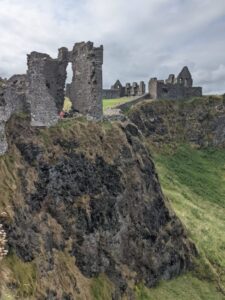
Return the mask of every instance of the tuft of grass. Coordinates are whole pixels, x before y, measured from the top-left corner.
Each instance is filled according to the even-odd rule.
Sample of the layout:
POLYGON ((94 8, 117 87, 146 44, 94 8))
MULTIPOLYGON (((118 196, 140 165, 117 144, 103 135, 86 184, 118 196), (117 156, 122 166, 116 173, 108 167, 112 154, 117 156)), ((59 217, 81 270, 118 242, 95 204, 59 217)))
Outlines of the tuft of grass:
POLYGON ((10 269, 11 273, 12 273, 14 286, 16 287, 16 298, 21 299, 25 299, 34 295, 35 294, 36 286, 37 282, 36 281, 37 277, 36 266, 34 262, 25 263, 18 258, 15 254, 9 254, 4 260, 4 264, 10 269))

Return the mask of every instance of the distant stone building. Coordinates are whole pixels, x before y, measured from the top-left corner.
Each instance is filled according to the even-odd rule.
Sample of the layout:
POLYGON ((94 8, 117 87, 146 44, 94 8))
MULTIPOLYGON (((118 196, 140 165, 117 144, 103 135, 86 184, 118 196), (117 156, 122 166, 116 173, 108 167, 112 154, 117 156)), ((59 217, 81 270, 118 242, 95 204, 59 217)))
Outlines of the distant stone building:
POLYGON ((102 93, 103 99, 111 99, 123 97, 125 96, 125 88, 124 88, 119 80, 117 80, 111 87, 110 89, 103 89, 102 93))
POLYGON ((126 83, 125 87, 123 86, 119 80, 117 80, 111 87, 111 89, 103 89, 102 96, 103 94, 103 99, 110 99, 123 97, 136 96, 140 96, 145 94, 145 84, 142 80, 138 86, 137 82, 135 82, 131 85, 130 83, 126 83))
POLYGON ((152 78, 149 82, 149 94, 151 99, 179 99, 188 98, 196 96, 202 96, 202 88, 200 87, 193 87, 193 80, 190 72, 188 68, 188 67, 185 66, 181 71, 176 78, 174 74, 170 74, 167 80, 157 80, 157 78, 152 78))

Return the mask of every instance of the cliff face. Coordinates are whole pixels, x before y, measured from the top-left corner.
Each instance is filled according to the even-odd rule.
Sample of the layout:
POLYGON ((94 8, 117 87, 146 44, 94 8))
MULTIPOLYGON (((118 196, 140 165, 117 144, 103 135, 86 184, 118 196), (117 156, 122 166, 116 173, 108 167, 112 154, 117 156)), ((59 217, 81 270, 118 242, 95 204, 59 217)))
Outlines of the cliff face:
POLYGON ((93 278, 102 277, 106 278, 109 294, 108 299, 119 299, 124 295, 129 299, 133 299, 133 289, 136 283, 144 282, 149 288, 162 279, 169 279, 189 269, 192 264, 192 259, 196 252, 194 245, 188 240, 183 226, 170 207, 162 193, 154 165, 143 143, 140 133, 135 126, 130 123, 113 124, 88 122, 79 119, 64 121, 55 127, 48 129, 37 129, 29 127, 29 121, 25 118, 12 118, 8 124, 7 133, 9 144, 9 153, 0 159, 0 188, 2 192, 1 208, 7 212, 9 217, 3 222, 7 232, 10 253, 4 264, 11 270, 11 276, 8 280, 8 288, 20 299, 96 299, 93 290, 93 278), (16 264, 28 273, 25 282, 15 268, 16 264))
POLYGON ((224 97, 212 97, 197 98, 191 101, 177 101, 161 100, 152 102, 148 101, 136 106, 129 112, 129 116, 132 122, 135 123, 149 141, 156 146, 161 147, 171 143, 190 143, 202 147, 214 146, 219 147, 225 147, 225 101, 224 97))

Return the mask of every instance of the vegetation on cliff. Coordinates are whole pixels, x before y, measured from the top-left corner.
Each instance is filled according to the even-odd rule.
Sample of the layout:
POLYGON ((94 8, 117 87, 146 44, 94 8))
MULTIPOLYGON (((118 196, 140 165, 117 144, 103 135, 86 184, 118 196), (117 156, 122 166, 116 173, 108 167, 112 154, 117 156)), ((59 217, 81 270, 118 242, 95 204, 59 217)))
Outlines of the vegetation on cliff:
POLYGON ((128 111, 128 115, 136 126, 130 123, 88 122, 83 118, 63 120, 57 126, 47 129, 30 128, 26 115, 12 118, 8 124, 7 131, 9 142, 9 153, 0 158, 0 211, 6 212, 7 218, 1 220, 9 236, 9 254, 1 263, 1 270, 5 275, 2 299, 69 299, 106 300, 117 299, 130 300, 135 293, 137 300, 208 299, 224 299, 225 281, 224 239, 225 221, 225 160, 223 131, 225 118, 225 99, 209 97, 180 103, 175 101, 150 102, 145 101, 128 111), (193 245, 190 240, 194 241, 198 251, 198 257, 193 245), (163 190, 162 194, 159 181, 163 190), (153 162, 156 166, 157 174, 153 162))
POLYGON ((56 126, 48 129, 31 128, 25 115, 11 119, 7 127, 9 146, 8 154, 0 158, 1 173, 0 186, 2 193, 1 205, 10 217, 4 222, 8 237, 9 255, 3 261, 5 268, 11 271, 6 286, 5 294, 10 293, 17 299, 113 299, 119 299, 124 296, 128 299, 133 295, 136 284, 144 282, 146 286, 152 287, 161 279, 170 279, 191 269, 196 252, 195 246, 187 237, 186 232, 162 193, 152 159, 143 143, 141 135, 136 126, 130 123, 88 122, 82 118, 63 120, 56 126))
POLYGON ((161 282, 159 286, 148 291, 141 285, 137 291, 139 299, 159 300, 164 299, 225 299, 225 281, 225 261, 224 254, 225 238, 224 234, 225 226, 224 216, 225 212, 225 162, 224 137, 221 131, 221 127, 225 128, 225 103, 223 97, 211 97, 199 99, 193 99, 185 102, 169 101, 156 102, 150 103, 146 102, 135 107, 129 113, 132 119, 141 127, 146 139, 146 143, 156 165, 163 191, 177 214, 187 229, 189 237, 193 239, 199 252, 199 256, 195 263, 195 267, 192 272, 169 282, 161 282))

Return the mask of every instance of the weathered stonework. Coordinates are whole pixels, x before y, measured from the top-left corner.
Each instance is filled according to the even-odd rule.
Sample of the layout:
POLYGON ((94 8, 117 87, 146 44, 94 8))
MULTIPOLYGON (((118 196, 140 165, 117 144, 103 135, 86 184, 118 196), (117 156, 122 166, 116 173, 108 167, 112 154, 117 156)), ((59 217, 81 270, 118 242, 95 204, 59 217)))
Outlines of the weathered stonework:
POLYGON ((102 92, 102 98, 105 99, 113 99, 120 98, 120 91, 118 90, 107 89, 103 89, 102 92))
POLYGON ((22 112, 28 113, 30 111, 29 106, 26 100, 26 94, 27 78, 25 74, 23 75, 14 75, 7 81, 4 96, 6 104, 6 109, 9 115, 13 113, 22 112))
POLYGON ((137 82, 133 82, 131 89, 131 96, 136 96, 138 93, 139 86, 138 86, 137 82))
POLYGON ((52 59, 49 55, 36 52, 32 52, 28 57, 28 69, 27 73, 28 83, 27 96, 27 100, 30 104, 31 108, 31 124, 34 126, 49 126, 53 125, 57 122, 58 118, 58 113, 62 110, 64 99, 64 90, 66 78, 66 70, 68 62, 68 58, 69 54, 67 48, 60 48, 59 51, 58 59, 52 59))
POLYGON ((0 88, 0 154, 4 154, 7 150, 8 146, 5 134, 5 125, 13 113, 25 112, 29 112, 29 106, 26 101, 26 75, 14 75, 8 80, 1 81, 0 88))
POLYGON ((130 83, 126 83, 125 88, 125 95, 129 97, 131 94, 131 84, 130 83))
POLYGON ((92 42, 75 44, 73 51, 69 52, 66 47, 60 48, 56 59, 51 58, 48 54, 33 52, 27 57, 28 70, 26 75, 14 75, 9 80, 0 78, 0 154, 4 154, 7 148, 7 143, 5 135, 5 124, 13 113, 21 112, 30 113, 32 126, 50 126, 56 124, 59 118, 59 114, 63 108, 65 93, 65 85, 67 74, 66 70, 69 62, 72 62, 73 72, 73 80, 71 84, 67 85, 67 89, 66 93, 73 102, 73 108, 84 114, 87 114, 100 119, 102 115, 102 75, 103 53, 103 47, 94 48, 92 42))
POLYGON ((88 43, 81 42, 83 43, 76 43, 71 53, 70 60, 71 58, 73 73, 73 77, 72 82, 70 88, 70 98, 73 104, 73 108, 77 110, 83 114, 90 115, 98 119, 102 117, 102 75, 103 53, 103 46, 96 48, 94 47, 92 42, 86 42, 88 43))
POLYGON ((152 78, 149 82, 149 90, 150 98, 155 99, 179 99, 188 98, 196 96, 202 96, 202 88, 200 87, 193 87, 193 80, 190 72, 187 67, 184 67, 177 77, 176 79, 172 73, 166 81, 162 80, 157 80, 157 78, 152 78))
POLYGON ((126 96, 126 97, 135 96, 141 96, 145 94, 145 84, 142 80, 140 83, 140 85, 139 85, 135 82, 131 85, 130 83, 126 83, 125 87, 123 87, 123 86, 119 80, 117 80, 114 85, 111 86, 111 89, 104 89, 103 92, 103 98, 106 99, 118 98, 126 96))
POLYGON ((139 86, 138 93, 139 96, 146 94, 145 93, 146 88, 145 85, 144 81, 141 81, 139 86))
POLYGON ((125 86, 124 88, 119 80, 117 80, 111 87, 111 89, 103 89, 102 94, 103 99, 110 99, 124 97, 125 95, 125 86))

